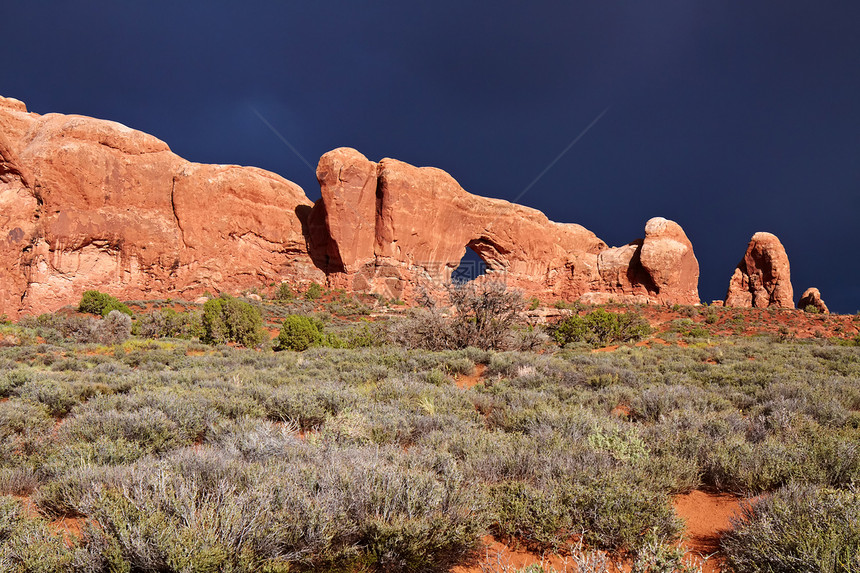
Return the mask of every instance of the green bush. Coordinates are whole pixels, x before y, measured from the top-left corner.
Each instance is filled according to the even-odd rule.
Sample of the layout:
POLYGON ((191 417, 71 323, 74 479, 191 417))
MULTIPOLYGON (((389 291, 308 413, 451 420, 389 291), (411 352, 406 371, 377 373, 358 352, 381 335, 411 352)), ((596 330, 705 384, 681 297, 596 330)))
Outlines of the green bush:
POLYGON ((318 321, 307 316, 295 315, 289 315, 284 320, 279 334, 275 341, 274 350, 279 351, 284 350, 303 351, 313 346, 319 345, 323 343, 324 339, 322 332, 322 324, 318 321))
POLYGON ((295 295, 292 290, 288 283, 283 282, 279 284, 276 290, 273 299, 280 301, 285 301, 294 299, 295 295))
POLYGON ((605 346, 613 343, 626 342, 640 339, 647 335, 651 332, 650 326, 641 316, 631 313, 615 314, 599 308, 583 316, 579 315, 572 315, 550 327, 550 334, 560 346, 575 342, 583 342, 598 346, 605 346))
POLYGON ((207 301, 204 305, 202 321, 203 335, 201 339, 204 343, 215 344, 222 344, 228 342, 234 342, 246 347, 253 348, 265 340, 266 334, 263 328, 263 322, 259 309, 250 304, 223 294, 221 297, 207 301))
POLYGON ((322 297, 324 293, 324 290, 322 286, 315 282, 313 282, 308 288, 304 295, 306 300, 313 301, 318 299, 322 297))
POLYGON ((733 570, 754 573, 785 573, 803 571, 813 571, 821 573, 846 573, 860 571, 860 494, 856 491, 843 491, 805 486, 789 486, 769 496, 765 496, 743 507, 740 517, 735 520, 734 528, 723 537, 722 545, 728 564, 733 570))
POLYGON ((98 290, 89 290, 84 292, 78 307, 79 312, 92 314, 106 316, 113 310, 117 310, 132 317, 134 313, 123 303, 116 298, 108 294, 99 292, 98 290))

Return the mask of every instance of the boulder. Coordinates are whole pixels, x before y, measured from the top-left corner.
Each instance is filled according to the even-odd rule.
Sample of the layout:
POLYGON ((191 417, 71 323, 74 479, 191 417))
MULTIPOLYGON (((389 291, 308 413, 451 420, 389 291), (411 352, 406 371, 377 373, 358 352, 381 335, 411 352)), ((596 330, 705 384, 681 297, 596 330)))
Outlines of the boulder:
POLYGON ((811 287, 804 291, 798 303, 797 307, 802 310, 808 310, 809 308, 813 308, 818 312, 824 314, 829 314, 829 309, 822 299, 819 289, 811 287))
POLYGON ((763 231, 753 234, 743 258, 735 270, 730 282, 725 301, 726 307, 761 308, 776 307, 794 309, 793 291, 790 279, 790 265, 784 247, 775 235, 763 231))

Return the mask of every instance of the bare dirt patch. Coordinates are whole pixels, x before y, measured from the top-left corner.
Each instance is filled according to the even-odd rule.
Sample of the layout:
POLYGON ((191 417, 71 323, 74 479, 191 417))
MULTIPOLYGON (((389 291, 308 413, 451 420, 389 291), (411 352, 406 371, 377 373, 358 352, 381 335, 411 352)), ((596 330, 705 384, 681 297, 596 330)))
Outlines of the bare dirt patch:
POLYGON ((70 547, 74 546, 76 541, 81 538, 81 532, 86 520, 81 518, 67 517, 63 517, 48 523, 48 528, 54 532, 60 534, 63 538, 66 545, 70 547))
POLYGON ((683 545, 687 551, 688 556, 693 556, 702 567, 704 573, 719 573, 723 560, 720 551, 720 540, 723 534, 731 529, 730 519, 739 512, 742 499, 729 494, 709 493, 698 489, 686 494, 677 496, 672 504, 678 516, 685 520, 686 524, 683 545))
POLYGON ((479 384, 483 384, 486 379, 486 374, 487 366, 484 364, 477 364, 471 374, 463 374, 459 375, 455 378, 455 382, 458 388, 465 389, 471 388, 479 384))
POLYGON ((510 572, 517 571, 531 565, 538 564, 543 566, 545 570, 551 570, 550 567, 560 573, 572 572, 576 570, 569 558, 551 554, 543 555, 511 547, 492 536, 485 536, 482 540, 485 546, 479 557, 478 562, 474 564, 454 567, 451 573, 471 573, 510 572))

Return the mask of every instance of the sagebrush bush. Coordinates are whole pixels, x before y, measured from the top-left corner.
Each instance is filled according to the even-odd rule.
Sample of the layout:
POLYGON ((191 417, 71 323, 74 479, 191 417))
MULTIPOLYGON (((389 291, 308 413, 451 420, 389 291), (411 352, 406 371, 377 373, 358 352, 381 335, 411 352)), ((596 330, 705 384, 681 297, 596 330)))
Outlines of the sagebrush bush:
POLYGON ((133 334, 147 338, 199 338, 203 336, 202 315, 199 311, 185 312, 178 312, 170 308, 167 308, 139 316, 133 325, 133 334))
POLYGON ((263 322, 259 309, 251 304, 223 294, 220 298, 208 300, 204 305, 202 320, 202 326, 203 334, 201 341, 212 344, 222 344, 228 342, 234 342, 246 347, 253 348, 265 340, 267 335, 263 328, 263 322))
POLYGON ((471 347, 487 350, 532 349, 541 343, 541 336, 533 330, 517 330, 515 326, 525 305, 521 292, 507 289, 504 283, 486 281, 477 284, 473 282, 447 285, 448 297, 456 312, 453 317, 446 316, 436 306, 435 301, 426 296, 426 308, 415 309, 408 318, 394 324, 390 332, 392 341, 410 348, 419 348, 431 350, 460 349, 471 347))
POLYGON ((790 485, 770 495, 764 496, 743 506, 740 516, 733 521, 733 529, 724 535, 721 542, 728 564, 733 570, 754 573, 785 573, 801 571, 814 571, 818 573, 846 573, 860 571, 860 493, 797 485, 790 485))
POLYGON ((106 344, 115 344, 123 342, 130 337, 132 329, 132 321, 130 316, 118 310, 110 310, 102 321, 100 341, 106 344))

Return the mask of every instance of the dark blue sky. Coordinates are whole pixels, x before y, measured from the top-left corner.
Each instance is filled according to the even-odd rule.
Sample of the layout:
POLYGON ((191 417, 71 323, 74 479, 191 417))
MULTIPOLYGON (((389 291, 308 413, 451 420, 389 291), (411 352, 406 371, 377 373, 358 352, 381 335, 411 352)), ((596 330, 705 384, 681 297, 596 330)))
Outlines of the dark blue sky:
POLYGON ((249 164, 272 170, 301 185, 313 200, 320 196, 313 172, 282 143, 253 111, 257 110, 314 165, 321 153, 339 146, 353 146, 375 161, 385 156, 448 170, 469 192, 512 200, 606 107, 610 111, 519 202, 545 211, 552 220, 581 223, 613 246, 641 237, 646 219, 660 215, 679 221, 691 239, 701 266, 700 295, 706 301, 724 296, 728 281, 754 231, 778 234, 790 257, 795 294, 816 285, 833 310, 852 313, 860 309, 860 268, 853 246, 860 222, 860 1, 614 0, 539 2, 360 2, 299 1, 111 2, 5 2, 0 20, 0 46, 4 55, 0 94, 24 100, 32 111, 74 113, 114 120, 160 137, 177 153, 196 162, 249 164))

